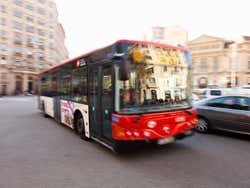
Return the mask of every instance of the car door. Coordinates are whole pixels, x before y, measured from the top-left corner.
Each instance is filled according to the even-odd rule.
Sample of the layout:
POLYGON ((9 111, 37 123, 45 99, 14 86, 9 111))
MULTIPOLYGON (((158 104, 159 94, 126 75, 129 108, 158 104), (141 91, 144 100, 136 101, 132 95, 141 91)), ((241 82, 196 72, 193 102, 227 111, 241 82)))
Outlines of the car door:
POLYGON ((206 112, 205 112, 207 116, 209 121, 214 128, 223 129, 232 129, 234 122, 235 117, 234 116, 233 106, 234 104, 234 97, 230 96, 226 96, 228 97, 221 97, 213 99, 207 101, 206 106, 206 112))
POLYGON ((233 116, 235 117, 233 126, 233 130, 238 131, 236 132, 241 132, 250 133, 250 99, 249 97, 239 96, 237 97, 235 97, 235 99, 234 110, 233 110, 235 115, 233 116))

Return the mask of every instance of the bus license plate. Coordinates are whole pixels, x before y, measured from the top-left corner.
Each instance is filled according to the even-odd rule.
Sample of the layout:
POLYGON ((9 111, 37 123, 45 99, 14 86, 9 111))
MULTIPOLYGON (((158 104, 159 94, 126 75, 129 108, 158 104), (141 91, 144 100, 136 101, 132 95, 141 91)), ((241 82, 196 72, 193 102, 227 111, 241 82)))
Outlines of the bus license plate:
POLYGON ((166 137, 168 138, 158 139, 157 143, 160 145, 162 145, 174 142, 175 140, 175 138, 173 137, 166 137))

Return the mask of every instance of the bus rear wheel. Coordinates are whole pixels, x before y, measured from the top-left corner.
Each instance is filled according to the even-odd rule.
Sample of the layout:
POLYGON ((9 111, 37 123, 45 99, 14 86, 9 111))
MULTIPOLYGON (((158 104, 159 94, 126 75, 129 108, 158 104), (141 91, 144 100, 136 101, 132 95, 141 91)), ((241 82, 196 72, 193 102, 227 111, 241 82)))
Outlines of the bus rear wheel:
POLYGON ((46 115, 45 109, 45 105, 46 104, 42 103, 42 112, 44 117, 47 118, 50 116, 47 114, 46 115))
POLYGON ((85 132, 84 120, 81 114, 80 113, 77 117, 75 125, 75 128, 81 139, 86 140, 90 140, 88 139, 90 138, 86 137, 85 132))

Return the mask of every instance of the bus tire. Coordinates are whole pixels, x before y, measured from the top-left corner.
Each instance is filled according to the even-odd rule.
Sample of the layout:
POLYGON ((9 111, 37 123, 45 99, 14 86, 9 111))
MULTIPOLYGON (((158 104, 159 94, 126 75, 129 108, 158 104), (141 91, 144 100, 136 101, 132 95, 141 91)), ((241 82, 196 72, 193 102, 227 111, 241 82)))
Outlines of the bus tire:
POLYGON ((45 109, 45 105, 43 101, 42 106, 42 112, 44 117, 47 118, 50 116, 47 114, 46 115, 45 109))
POLYGON ((77 116, 75 123, 75 129, 78 134, 79 134, 80 138, 86 141, 90 139, 87 137, 86 137, 85 133, 85 129, 83 116, 79 113, 77 116))

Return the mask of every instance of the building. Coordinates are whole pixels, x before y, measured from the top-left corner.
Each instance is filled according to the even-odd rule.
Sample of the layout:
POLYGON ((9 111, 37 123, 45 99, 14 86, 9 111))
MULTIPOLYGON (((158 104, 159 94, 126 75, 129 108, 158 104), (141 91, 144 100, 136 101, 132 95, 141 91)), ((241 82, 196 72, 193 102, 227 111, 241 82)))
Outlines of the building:
POLYGON ((218 87, 222 88, 229 87, 235 87, 250 84, 250 37, 246 36, 243 36, 238 39, 233 41, 222 38, 211 36, 206 35, 202 35, 195 39, 188 42, 188 46, 191 51, 192 60, 193 64, 193 71, 194 87, 197 88, 218 87))
POLYGON ((26 91, 36 91, 36 77, 38 72, 62 61, 68 58, 68 52, 64 44, 65 35, 63 27, 58 21, 58 13, 54 0, 1 0, 0 3, 0 94, 9 94, 7 95, 22 93, 26 91))
POLYGON ((147 40, 155 42, 170 44, 178 46, 176 45, 179 45, 186 46, 188 39, 188 34, 186 30, 178 26, 166 26, 168 27, 154 26, 156 27, 152 27, 151 31, 148 33, 149 34, 144 36, 144 39, 147 40))

